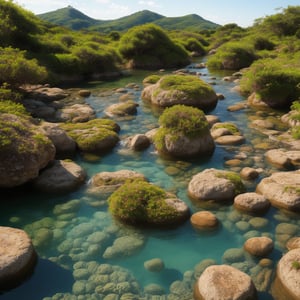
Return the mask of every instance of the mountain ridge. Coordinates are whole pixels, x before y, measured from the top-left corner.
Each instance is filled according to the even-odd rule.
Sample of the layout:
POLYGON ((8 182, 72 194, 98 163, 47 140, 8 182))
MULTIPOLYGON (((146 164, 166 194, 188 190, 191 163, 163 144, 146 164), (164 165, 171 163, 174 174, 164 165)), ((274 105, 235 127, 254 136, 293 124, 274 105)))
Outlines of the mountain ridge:
POLYGON ((165 29, 176 30, 183 30, 188 29, 197 31, 205 29, 213 29, 219 27, 220 25, 205 19, 196 14, 191 14, 179 17, 167 17, 157 13, 148 10, 144 10, 133 13, 133 14, 116 19, 110 20, 100 20, 94 19, 88 16, 71 6, 68 6, 63 8, 37 15, 40 18, 45 21, 58 25, 67 27, 74 30, 87 29, 101 31, 106 33, 112 31, 124 31, 134 26, 141 25, 148 23, 153 23, 158 25, 165 29))

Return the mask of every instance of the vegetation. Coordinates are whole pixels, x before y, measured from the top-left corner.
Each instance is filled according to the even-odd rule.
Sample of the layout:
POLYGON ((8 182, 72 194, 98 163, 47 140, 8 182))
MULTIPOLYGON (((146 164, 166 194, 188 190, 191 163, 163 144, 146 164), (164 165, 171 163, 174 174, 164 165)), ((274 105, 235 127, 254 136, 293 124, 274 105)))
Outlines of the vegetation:
POLYGON ((135 180, 133 181, 128 181, 112 194, 108 199, 109 205, 109 209, 114 216, 121 221, 130 224, 149 224, 156 225, 167 224, 178 218, 178 212, 164 201, 167 197, 166 192, 160 188, 143 180, 135 180))
POLYGON ((225 172, 220 172, 217 174, 216 175, 217 177, 226 179, 230 181, 234 186, 234 194, 237 195, 245 192, 246 190, 246 189, 239 175, 233 172, 229 171, 223 171, 225 172))
POLYGON ((120 40, 120 52, 123 56, 125 58, 132 61, 132 66, 139 68, 150 69, 164 67, 176 67, 188 64, 189 60, 187 52, 180 46, 171 41, 167 34, 158 26, 151 24, 146 24, 131 29, 125 34, 124 34, 120 40))
POLYGON ((232 135, 240 135, 240 132, 238 128, 235 124, 227 122, 224 122, 220 123, 215 123, 212 128, 212 130, 215 130, 220 128, 224 128, 228 130, 232 135))
POLYGON ((300 270, 300 262, 298 261, 293 261, 292 264, 292 268, 296 270, 300 270))
POLYGON ((0 114, 6 113, 9 114, 13 114, 19 116, 29 116, 29 113, 28 113, 23 105, 19 103, 16 103, 10 100, 4 100, 0 101, 0 114))
POLYGON ((163 113, 159 119, 159 123, 160 127, 154 137, 154 142, 156 146, 159 151, 164 151, 165 142, 165 136, 169 134, 173 136, 175 139, 182 135, 192 138, 196 137, 208 132, 209 126, 204 113, 200 110, 196 108, 188 106, 182 105, 176 105, 165 109, 163 113))
POLYGON ((103 21, 105 20, 96 20, 87 16, 70 6, 54 11, 39 15, 40 18, 51 23, 64 26, 74 30, 87 29, 108 33, 114 31, 124 32, 132 27, 149 23, 153 23, 160 26, 165 29, 170 30, 176 29, 198 31, 205 29, 210 29, 217 28, 219 25, 204 19, 199 16, 194 14, 181 17, 171 18, 166 17, 148 10, 144 10, 115 20, 103 21))

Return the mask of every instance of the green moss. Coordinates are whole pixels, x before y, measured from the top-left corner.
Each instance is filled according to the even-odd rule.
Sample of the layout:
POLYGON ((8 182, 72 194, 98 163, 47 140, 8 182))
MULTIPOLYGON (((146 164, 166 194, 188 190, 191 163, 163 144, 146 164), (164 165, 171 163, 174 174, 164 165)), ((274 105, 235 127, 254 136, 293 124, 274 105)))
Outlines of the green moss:
POLYGON ((143 180, 135 180, 130 182, 128 181, 112 194, 108 199, 110 212, 118 219, 126 223, 135 224, 160 224, 178 217, 178 213, 174 208, 167 205, 164 199, 166 199, 166 192, 160 188, 143 180))
POLYGON ((292 264, 291 263, 293 269, 300 270, 300 262, 298 261, 293 261, 292 264))
POLYGON ((296 126, 292 128, 291 131, 292 137, 297 140, 300 139, 300 126, 296 126))
POLYGON ((120 128, 119 127, 115 122, 109 119, 94 119, 84 123, 64 123, 59 126, 68 132, 71 131, 79 130, 83 130, 95 128, 105 128, 109 130, 114 130, 112 131, 118 132, 120 128))
POLYGON ((2 113, 15 114, 13 115, 24 116, 28 116, 29 114, 26 110, 24 106, 22 104, 13 102, 14 101, 7 100, 3 100, 1 101, 0 102, 0 114, 2 113))
POLYGON ((209 126, 204 113, 200 110, 196 108, 188 106, 182 105, 176 105, 165 109, 159 120, 160 127, 154 137, 154 141, 156 148, 160 151, 164 151, 165 143, 165 135, 171 135, 175 139, 182 135, 192 138, 200 136, 208 131, 209 126))
POLYGON ((240 176, 237 174, 233 172, 227 171, 223 172, 220 172, 215 175, 219 178, 223 178, 228 180, 234 185, 235 189, 234 191, 235 195, 237 195, 245 192, 246 190, 244 185, 242 181, 240 176))
POLYGON ((145 79, 144 77, 143 83, 144 85, 149 84, 154 84, 160 80, 161 76, 157 75, 151 75, 147 76, 145 79))
POLYGON ((218 123, 213 125, 213 130, 219 129, 220 128, 224 128, 228 130, 232 135, 239 135, 240 133, 239 129, 238 128, 235 124, 227 122, 223 122, 225 123, 218 123))
POLYGON ((160 82, 160 89, 168 91, 176 91, 183 92, 190 96, 192 98, 202 98, 214 92, 212 87, 208 84, 202 80, 201 81, 198 77, 189 75, 185 76, 181 75, 169 75, 162 77, 162 78, 160 82))

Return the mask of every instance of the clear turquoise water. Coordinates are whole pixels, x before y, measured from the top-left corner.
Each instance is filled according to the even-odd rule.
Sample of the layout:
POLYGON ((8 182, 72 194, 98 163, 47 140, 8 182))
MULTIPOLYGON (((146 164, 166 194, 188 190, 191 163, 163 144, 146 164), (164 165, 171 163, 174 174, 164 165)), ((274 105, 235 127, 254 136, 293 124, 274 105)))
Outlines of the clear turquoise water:
MULTIPOLYGON (((208 208, 217 215, 222 224, 217 231, 205 233, 196 232, 188 222, 178 228, 165 230, 156 230, 127 228, 114 222, 107 211, 106 196, 87 194, 88 185, 74 193, 60 197, 35 193, 29 187, 1 195, 2 202, 0 217, 1 225, 22 228, 26 230, 34 240, 39 256, 39 260, 33 275, 19 287, 0 295, 0 299, 42 299, 49 296, 55 299, 71 299, 76 281, 73 272, 77 263, 95 262, 99 265, 108 264, 121 267, 137 281, 140 287, 140 295, 144 295, 143 288, 152 283, 160 285, 167 295, 172 292, 171 285, 175 282, 187 282, 192 286, 194 281, 190 279, 196 265, 206 259, 213 259, 219 264, 224 262, 224 252, 229 249, 242 247, 248 235, 268 235, 275 238, 275 229, 279 222, 291 223, 299 227, 295 235, 300 233, 300 224, 297 216, 288 215, 273 208, 264 217, 267 224, 259 227, 250 225, 247 230, 237 229, 236 222, 243 221, 249 224, 252 217, 237 213, 232 206, 201 206, 191 202, 187 195, 187 184, 193 175, 207 168, 228 168, 223 162, 241 151, 239 147, 217 147, 212 157, 207 160, 196 159, 191 161, 175 161, 159 158, 152 147, 141 153, 129 152, 121 143, 110 153, 105 155, 95 162, 89 162, 78 156, 75 160, 87 171, 89 178, 100 171, 114 171, 124 169, 130 169, 143 173, 151 182, 175 193, 188 204, 192 212, 208 208), (117 237, 137 235, 144 240, 143 246, 130 255, 107 259, 103 257, 104 250, 110 246, 117 237), (166 269, 159 273, 151 273, 144 268, 144 262, 157 257, 163 260, 166 269), (92 255, 87 254, 91 246, 90 237, 94 232, 104 232, 106 236, 98 250, 92 255), (79 203, 69 216, 55 213, 59 205, 75 200, 79 203), (177 175, 168 175, 167 170, 169 166, 176 166, 179 170, 177 175), (60 296, 53 296, 60 292, 60 296)), ((204 80, 215 82, 214 88, 217 93, 224 93, 226 100, 220 101, 214 111, 209 113, 219 116, 220 120, 234 122, 243 132, 247 139, 246 145, 253 147, 253 140, 265 141, 265 137, 249 128, 248 118, 257 112, 248 109, 243 111, 229 112, 226 107, 244 99, 233 89, 235 83, 222 81, 223 74, 209 74, 206 69, 200 69, 204 80), (209 76, 217 78, 213 80, 209 76)), ((104 117, 103 109, 112 103, 118 102, 119 95, 110 92, 112 88, 125 87, 128 82, 134 82, 140 85, 147 72, 136 72, 130 76, 108 83, 91 83, 86 87, 92 89, 92 95, 86 101, 97 110, 98 117, 104 117)), ((121 127, 120 138, 139 133, 143 133, 157 126, 158 112, 140 99, 140 90, 130 90, 139 104, 137 115, 129 119, 115 119, 121 127)), ((245 166, 270 168, 263 159, 264 149, 254 148, 253 152, 248 152, 245 166)), ((250 274, 258 262, 253 259, 244 258, 241 268, 250 274)), ((270 256, 275 265, 283 250, 280 243, 276 243, 276 248, 270 256)), ((261 291, 259 295, 260 299, 273 299, 267 291, 261 291)), ((82 299, 90 299, 92 293, 82 292, 82 299)), ((188 292, 184 298, 180 296, 172 299, 191 299, 188 292)), ((248 190, 253 191, 255 187, 255 183, 248 185, 248 190)), ((92 280, 88 277, 84 277, 85 282, 92 280)), ((265 115, 274 114, 266 111, 265 115)))

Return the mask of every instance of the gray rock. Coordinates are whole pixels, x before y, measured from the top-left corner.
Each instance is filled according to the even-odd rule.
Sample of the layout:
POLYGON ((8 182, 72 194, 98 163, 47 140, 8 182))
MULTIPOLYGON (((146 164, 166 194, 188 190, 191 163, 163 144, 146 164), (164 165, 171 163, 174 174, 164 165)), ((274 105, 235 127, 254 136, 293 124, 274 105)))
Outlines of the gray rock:
POLYGON ((161 272, 164 268, 164 262, 159 258, 155 258, 144 262, 144 265, 145 269, 151 272, 161 272))
POLYGON ((56 161, 48 168, 43 170, 38 178, 36 178, 33 182, 34 187, 42 191, 49 193, 67 193, 75 190, 79 187, 84 184, 86 178, 86 174, 84 170, 80 166, 73 162, 69 161, 56 161))

